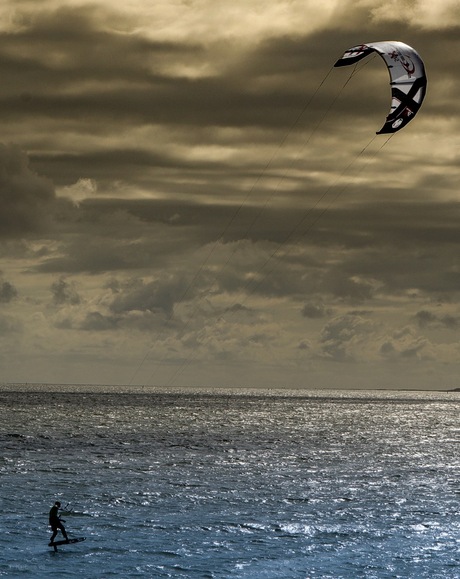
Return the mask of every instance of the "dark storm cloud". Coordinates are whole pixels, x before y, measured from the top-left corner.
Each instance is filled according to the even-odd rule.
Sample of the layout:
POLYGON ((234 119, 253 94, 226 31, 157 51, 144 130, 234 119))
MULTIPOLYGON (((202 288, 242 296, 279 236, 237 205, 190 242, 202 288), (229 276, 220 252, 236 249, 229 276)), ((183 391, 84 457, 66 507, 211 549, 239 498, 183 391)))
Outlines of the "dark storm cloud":
MULTIPOLYGON (((116 16, 101 20, 99 10, 65 8, 52 13, 44 12, 28 22, 18 33, 4 38, 4 63, 9 73, 7 102, 22 116, 41 114, 65 118, 70 127, 73 120, 100 133, 124 120, 182 126, 202 125, 286 127, 293 117, 292 109, 299 111, 342 51, 357 42, 356 29, 340 31, 330 28, 309 36, 267 38, 241 57, 233 57, 207 77, 187 78, 172 69, 166 74, 167 64, 194 64, 214 58, 209 46, 174 43, 160 43, 110 30, 116 16), (26 96, 22 91, 27 84, 30 90, 26 96), (21 69, 21 79, 12 73, 21 69)), ((227 242, 246 239, 284 245, 297 221, 298 208, 266 208, 255 224, 258 209, 246 205, 231 228, 226 229, 237 207, 214 204, 141 202, 122 207, 124 202, 92 205, 94 219, 99 211, 97 244, 84 239, 68 242, 66 254, 43 261, 38 270, 45 272, 96 272, 145 267, 185 246, 213 243, 221 237, 227 242), (108 218, 116 204, 141 223, 161 223, 178 241, 170 244, 149 241, 147 229, 142 229, 143 239, 136 245, 127 246, 115 238, 108 218)), ((370 204, 350 210, 332 206, 315 227, 308 229, 308 221, 304 224, 305 240, 296 238, 296 243, 309 246, 319 242, 361 250, 353 256, 345 255, 335 273, 321 276, 324 289, 338 297, 370 300, 376 287, 369 278, 377 278, 390 287, 407 287, 412 273, 423 287, 430 289, 429 275, 422 276, 413 260, 424 253, 417 249, 391 260, 383 254, 398 241, 426 245, 427 238, 457 243, 457 232, 447 221, 438 220, 438 227, 433 224, 433 208, 386 203, 381 212, 370 204)), ((146 174, 154 169, 181 171, 182 176, 206 175, 205 184, 187 185, 187 191, 192 195, 222 196, 235 193, 236 187, 215 187, 217 175, 230 179, 237 172, 233 166, 211 161, 192 162, 182 156, 112 145, 110 149, 79 153, 69 151, 32 153, 33 165, 62 183, 74 183, 81 175, 104 181, 126 178, 133 182, 151 184, 156 180, 146 174)), ((451 46, 457 42, 454 32, 427 35, 412 30, 412 38, 426 44, 429 61, 441 57, 445 73, 453 66, 451 46)), ((273 295, 314 291, 300 277, 293 271, 282 279, 280 266, 256 289, 273 295)), ((383 63, 370 64, 366 81, 383 112, 387 110, 389 90, 383 63), (380 78, 384 79, 386 90, 380 89, 380 78)), ((350 83, 348 96, 338 100, 336 114, 365 115, 371 99, 363 95, 358 107, 354 100, 363 85, 350 83)), ((402 26, 367 23, 362 35, 375 40, 382 34, 402 32, 402 26)), ((92 233, 90 212, 84 207, 78 212, 80 234, 92 233)), ((302 131, 320 111, 322 99, 315 99, 303 120, 302 131)), ((161 188, 175 194, 177 186, 168 182, 170 174, 155 177, 161 188)), ((243 278, 222 277, 222 288, 244 287, 243 278)), ((126 239, 131 235, 125 230, 119 237, 126 239)), ((355 12, 359 21, 364 19, 363 12, 355 12)), ((320 211, 311 211, 312 223, 320 211)), ((455 273, 446 273, 456 285, 455 273)), ((431 186, 427 177, 423 187, 431 186)), ((298 197, 305 194, 305 184, 298 197)))
POLYGON ((81 298, 76 289, 75 282, 68 282, 63 276, 60 279, 52 283, 51 290, 53 298, 53 302, 55 305, 60 306, 67 304, 73 305, 77 305, 81 303, 81 298))
POLYGON ((103 331, 109 331, 116 330, 119 326, 120 321, 118 317, 114 316, 103 315, 101 312, 93 311, 88 313, 83 321, 80 325, 79 329, 86 331, 94 331, 98 332, 103 331))
MULTIPOLYGON (((100 10, 85 8, 67 8, 33 17, 18 33, 3 37, 4 68, 7 75, 5 103, 11 114, 60 116, 81 121, 120 123, 126 120, 151 123, 234 126, 256 125, 285 127, 292 119, 292 108, 300 110, 343 49, 356 42, 356 30, 343 32, 333 29, 302 37, 277 37, 266 40, 247 52, 222 61, 210 75, 197 78, 188 78, 173 70, 178 63, 196 65, 214 60, 214 46, 156 42, 108 28, 115 17, 109 13, 106 20, 100 19, 100 10)), ((362 115, 370 99, 362 99, 357 110, 350 101, 344 101, 349 112, 362 115)), ((366 34, 385 34, 379 25, 368 25, 366 34)), ((385 91, 372 91, 372 98, 388 102, 385 91)), ((453 57, 447 49, 442 59, 444 63, 453 57)), ((455 35, 450 33, 450 43, 455 42, 455 35)), ((317 107, 321 104, 317 101, 310 106, 317 107)), ((387 28, 395 33, 393 24, 387 28)), ((430 42, 436 47, 431 35, 430 42)))
MULTIPOLYGON (((114 181, 129 182, 131 186, 135 185, 147 187, 153 191, 158 189, 164 193, 177 193, 177 185, 174 180, 175 175, 180 174, 181 178, 192 181, 197 175, 203 180, 208 175, 210 182, 219 178, 230 180, 234 170, 230 165, 215 161, 193 161, 178 154, 168 154, 158 151, 149 151, 145 149, 125 148, 121 146, 117 148, 81 153, 60 153, 30 154, 31 162, 40 173, 52 170, 54 182, 58 185, 66 185, 76 183, 83 173, 86 178, 95 179, 109 195, 114 181)), ((245 168, 241 167, 238 172, 243 176, 245 168)), ((193 193, 193 185, 189 185, 190 193, 193 193)), ((195 186, 199 193, 200 188, 195 186)), ((228 190, 232 188, 227 185, 228 190)))
POLYGON ((45 10, 26 16, 18 30, 0 35, 0 46, 3 50, 0 62, 7 75, 8 85, 2 89, 4 93, 15 94, 15 87, 23 87, 25 99, 30 105, 40 90, 44 94, 58 93, 65 87, 73 87, 77 93, 84 94, 84 89, 78 90, 80 83, 94 81, 99 87, 112 81, 127 85, 131 83, 148 83, 149 79, 155 78, 155 68, 169 58, 180 58, 185 62, 194 56, 199 49, 197 45, 161 42, 157 42, 116 29, 116 13, 88 7, 63 7, 54 11, 45 10))
POLYGON ((36 266, 35 270, 44 273, 58 273, 73 274, 81 272, 100 273, 121 270, 127 270, 145 265, 154 263, 154 258, 151 254, 149 262, 145 256, 139 255, 139 246, 125 249, 123 241, 112 240, 95 235, 92 240, 80 239, 68 243, 62 242, 63 255, 56 256, 52 255, 44 259, 36 266))
POLYGON ((428 310, 421 310, 415 314, 415 318, 420 328, 435 327, 443 327, 448 329, 455 330, 459 327, 459 318, 455 316, 444 314, 446 315, 440 315, 428 310))
MULTIPOLYGON (((264 129, 264 142, 276 145, 288 130, 308 132, 317 124, 349 73, 334 70, 318 98, 312 98, 334 62, 346 48, 361 41, 397 36, 415 45, 421 44, 430 72, 429 96, 423 108, 440 116, 458 107, 456 82, 452 75, 458 38, 457 30, 423 32, 415 28, 407 30, 408 23, 370 21, 368 11, 345 4, 331 19, 330 27, 309 35, 271 37, 243 50, 226 51, 226 58, 221 58, 225 41, 201 43, 158 42, 122 31, 117 14, 94 7, 67 8, 39 14, 24 20, 22 28, 0 38, 6 79, 0 91, 8 118, 27 118, 34 123, 41 117, 77 132, 103 136, 121 129, 155 125, 171 129, 170 141, 217 143, 220 137, 211 127, 235 127, 243 130, 229 145, 237 147, 255 140, 253 127, 264 129), (185 76, 183 68, 201 69, 204 64, 209 65, 209 71, 196 76, 185 76), (303 116, 292 128, 297 115, 310 100, 303 116)), ((240 180, 257 180, 261 170, 260 161, 235 162, 206 159, 191 162, 184 151, 166 154, 160 142, 142 146, 110 140, 107 146, 89 145, 84 152, 74 150, 70 141, 59 151, 53 145, 31 153, 33 167, 52 178, 57 185, 70 185, 82 177, 97 179, 106 194, 112 182, 121 180, 172 196, 179 191, 172 172, 181 172, 181 190, 192 196, 235 195, 241 188, 240 180)), ((389 108, 389 87, 384 63, 379 61, 368 65, 347 87, 320 127, 337 141, 349 139, 349 126, 370 126, 370 135, 384 117, 389 108)), ((320 160, 314 159, 311 167, 321 168, 320 160)))
POLYGON ((93 273, 140 268, 160 269, 174 267, 175 256, 208 247, 203 254, 189 259, 186 269, 188 279, 200 270, 200 278, 193 281, 197 286, 217 283, 222 291, 233 292, 242 290, 263 295, 308 295, 322 293, 357 302, 369 300, 378 292, 403 292, 414 287, 429 293, 458 292, 459 283, 454 248, 460 242, 457 224, 459 219, 457 204, 417 202, 414 198, 414 203, 385 203, 353 204, 352 208, 332 206, 323 214, 317 210, 311 213, 314 225, 302 231, 303 235, 291 235, 299 219, 299 210, 285 207, 267 208, 260 217, 257 208, 244 206, 235 218, 236 208, 219 204, 201 204, 154 200, 102 200, 83 203, 68 226, 80 234, 65 243, 66 251, 58 256, 44 256, 37 270, 44 272, 66 273, 89 272, 93 273), (329 262, 332 255, 340 255, 340 259, 334 258, 332 268, 329 262), (208 262, 206 256, 211 250, 215 257, 208 262))
POLYGON ((302 310, 302 316, 311 319, 319 319, 325 317, 327 314, 327 310, 323 304, 317 304, 312 302, 305 304, 302 310))
POLYGON ((347 229, 336 233, 340 236, 340 243, 345 243, 349 248, 364 246, 387 244, 392 242, 406 246, 410 243, 422 248, 439 244, 443 245, 458 244, 460 240, 460 231, 457 226, 460 215, 460 205, 454 201, 436 201, 433 194, 431 199, 425 200, 418 195, 417 189, 408 191, 393 188, 386 193, 383 187, 378 191, 371 191, 366 184, 362 191, 369 201, 344 203, 341 207, 331 206, 318 224, 318 229, 322 229, 326 235, 330 228, 336 228, 340 222, 347 222, 347 229))
POLYGON ((460 242, 458 224, 460 216, 458 203, 439 202, 441 203, 419 201, 415 194, 413 203, 401 202, 373 203, 366 206, 353 206, 353 213, 345 208, 332 209, 325 214, 318 226, 324 239, 329 238, 328 233, 334 231, 335 242, 353 251, 343 253, 343 261, 335 270, 334 275, 363 276, 369 279, 378 279, 391 291, 399 291, 417 287, 428 292, 441 292, 443 287, 446 291, 459 292, 459 279, 457 268, 456 248, 460 242), (341 231, 338 224, 347 222, 347 231, 341 231))
POLYGON ((27 156, 18 147, 0 144, 0 237, 14 237, 27 235, 31 233, 36 233, 44 229, 49 220, 49 213, 53 210, 56 199, 53 185, 49 180, 38 175, 30 169, 27 156))
POLYGON ((3 281, 2 282, 0 278, 0 303, 8 303, 18 296, 18 290, 14 286, 14 285, 7 281, 3 281))
POLYGON ((181 277, 169 276, 169 278, 157 282, 157 280, 147 283, 141 280, 134 280, 123 294, 117 295, 111 304, 110 309, 116 314, 121 314, 133 311, 147 311, 154 312, 160 310, 168 315, 172 315, 174 303, 185 296, 189 283, 181 277))
MULTIPOLYGON (((83 122, 95 118, 118 123, 124 118, 146 122, 181 124, 237 124, 258 123, 267 107, 271 110, 277 102, 276 94, 266 95, 264 91, 254 96, 246 85, 254 76, 243 78, 233 75, 225 82, 225 72, 214 77, 189 78, 173 72, 162 72, 180 64, 197 63, 212 59, 212 52, 207 54, 203 47, 177 43, 159 43, 136 36, 109 30, 107 23, 97 17, 99 11, 86 8, 64 8, 52 13, 44 12, 30 20, 25 27, 14 34, 4 35, 0 42, 7 83, 3 87, 4 103, 12 114, 75 118, 83 122)), ((279 123, 278 117, 273 117, 273 122, 279 123)))
MULTIPOLYGON (((62 217, 69 220, 63 225, 72 235, 61 241, 67 250, 57 256, 45 255, 38 269, 44 272, 60 272, 75 273, 79 271, 90 271, 94 273, 113 270, 164 266, 176 255, 211 244, 229 244, 243 240, 268 242, 281 245, 288 235, 296 214, 295 210, 266 209, 263 220, 258 221, 259 208, 248 206, 243 208, 237 213, 239 207, 218 203, 202 205, 192 202, 156 200, 131 200, 104 199, 85 202, 62 217)), ((232 248, 226 256, 231 260, 232 248)), ((190 263, 190 269, 200 264, 190 263)))
POLYGON ((357 315, 348 314, 333 319, 324 326, 319 340, 322 354, 334 361, 352 361, 356 358, 354 351, 357 344, 366 341, 375 328, 375 324, 357 315))
POLYGON ((129 366, 143 348, 151 349, 151 359, 213 360, 252 363, 258 374, 263 365, 278 366, 284 381, 294 360, 320 368, 345 362, 377 364, 387 361, 415 365, 431 356, 456 357, 455 333, 460 316, 456 304, 460 283, 456 259, 459 242, 458 175, 459 81, 456 73, 460 39, 458 26, 439 28, 427 18, 439 3, 348 1, 310 5, 300 0, 255 6, 241 1, 224 5, 231 13, 231 27, 213 3, 144 3, 154 18, 145 17, 141 2, 125 3, 117 15, 114 1, 84 6, 27 2, 28 13, 20 0, 11 4, 16 19, 0 37, 0 99, 4 140, 17 142, 28 157, 17 148, 0 156, 0 215, 4 279, 0 277, 0 304, 17 318, 0 318, 5 331, 15 331, 24 316, 24 358, 30 361, 30 375, 37 377, 31 355, 44 334, 55 365, 57 349, 80 363, 89 350, 129 366), (365 61, 359 71, 331 69, 344 50, 359 43, 388 39, 402 40, 418 49, 426 63, 429 82, 426 101, 409 128, 380 149, 384 138, 376 137, 368 151, 359 153, 381 125, 390 107, 389 75, 381 58, 365 61), (441 339, 432 346, 420 333, 441 339), (281 24, 268 17, 282 10, 281 24), (22 301, 14 299, 18 287, 22 301))
POLYGON ((406 327, 396 332, 380 345, 379 353, 382 357, 388 360, 404 360, 408 361, 416 359, 429 358, 431 355, 429 351, 429 343, 427 339, 422 336, 416 335, 410 327, 406 327))
MULTIPOLYGON (((269 38, 244 53, 236 51, 233 58, 222 59, 208 76, 188 78, 175 71, 178 64, 197 65, 215 61, 215 46, 157 42, 131 34, 122 33, 113 26, 117 16, 109 11, 102 20, 100 9, 66 7, 51 13, 45 12, 32 18, 18 32, 0 37, 8 90, 3 87, 4 104, 12 114, 61 116, 67 120, 72 117, 79 121, 120 123, 126 120, 151 123, 234 126, 256 125, 284 127, 292 121, 292 109, 300 110, 342 51, 357 42, 407 34, 407 23, 399 25, 367 22, 361 38, 357 38, 356 30, 360 27, 355 18, 353 30, 340 30, 332 27, 307 36, 269 38)), ((425 46, 427 62, 433 62, 433 76, 438 76, 438 60, 442 63, 444 72, 451 71, 455 63, 453 46, 459 43, 457 29, 441 32, 410 31, 409 37, 425 46)), ((385 76, 383 62, 382 66, 381 75, 366 77, 373 98, 359 100, 359 107, 353 106, 353 98, 338 101, 338 112, 363 116, 365 107, 373 107, 371 100, 389 104, 389 90, 375 90, 385 76)), ((361 9, 357 14, 362 20, 368 16, 361 9)), ((321 101, 314 101, 312 107, 325 106, 321 101)), ((432 99, 431 106, 436 107, 436 99, 432 99)))
MULTIPOLYGON (((58 273, 73 274, 81 272, 100 273, 114 271, 129 271, 134 269, 159 270, 165 271, 169 267, 173 267, 178 256, 192 252, 202 245, 217 240, 222 231, 218 225, 207 228, 213 213, 209 215, 196 207, 187 214, 187 205, 182 206, 176 203, 164 203, 151 200, 134 201, 114 200, 101 200, 93 202, 86 202, 66 214, 67 222, 61 222, 61 230, 56 233, 60 246, 60 251, 56 253, 51 252, 43 256, 34 269, 44 273, 58 273)), ((187 270, 198 266, 194 261, 190 261, 187 270)))
POLYGON ((54 325, 58 328, 64 330, 79 330, 93 332, 124 331, 129 328, 149 332, 163 327, 167 328, 178 327, 182 324, 178 318, 173 319, 175 303, 190 298, 194 295, 188 295, 189 284, 182 275, 175 277, 171 275, 166 279, 147 281, 137 278, 119 282, 113 279, 110 283, 111 294, 99 302, 90 304, 87 311, 82 299, 75 300, 71 298, 75 293, 69 283, 64 284, 60 281, 59 295, 64 294, 59 303, 75 306, 83 305, 83 307, 66 311, 65 317, 58 319, 54 325))

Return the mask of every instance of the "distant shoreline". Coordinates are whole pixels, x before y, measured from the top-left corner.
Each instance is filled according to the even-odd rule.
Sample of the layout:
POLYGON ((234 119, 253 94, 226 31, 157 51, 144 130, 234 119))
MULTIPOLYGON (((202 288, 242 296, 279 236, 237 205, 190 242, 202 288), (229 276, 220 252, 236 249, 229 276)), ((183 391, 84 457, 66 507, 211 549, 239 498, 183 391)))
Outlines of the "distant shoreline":
POLYGON ((91 383, 86 384, 80 383, 76 384, 72 383, 4 382, 0 384, 0 392, 13 391, 18 390, 24 392, 35 392, 55 391, 91 392, 110 392, 141 393, 155 392, 174 393, 198 392, 207 393, 240 393, 244 392, 253 394, 267 392, 275 393, 292 392, 314 395, 315 393, 330 392, 354 393, 377 392, 382 393, 386 392, 391 393, 460 393, 460 387, 448 389, 423 389, 401 388, 342 388, 338 387, 332 388, 310 388, 294 387, 286 388, 281 386, 276 388, 248 386, 235 386, 231 387, 221 386, 186 386, 178 386, 174 387, 145 385, 101 384, 91 383))

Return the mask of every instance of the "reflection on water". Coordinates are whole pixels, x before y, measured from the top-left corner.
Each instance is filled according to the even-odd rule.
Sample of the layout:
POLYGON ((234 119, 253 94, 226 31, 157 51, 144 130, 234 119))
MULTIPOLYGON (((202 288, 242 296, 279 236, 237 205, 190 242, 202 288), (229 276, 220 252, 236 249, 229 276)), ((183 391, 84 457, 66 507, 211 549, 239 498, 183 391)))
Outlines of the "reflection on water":
POLYGON ((242 577, 303 577, 380 577, 446 578, 459 576, 458 536, 459 460, 458 393, 296 391, 138 392, 124 393, 117 387, 78 391, 78 387, 33 387, 0 392, 0 439, 3 451, 0 466, 3 498, 0 511, 5 530, 1 536, 0 575, 45 577, 55 576, 242 577), (65 522, 70 534, 88 536, 85 543, 64 547, 55 555, 47 547, 47 511, 56 497, 69 504, 65 522))

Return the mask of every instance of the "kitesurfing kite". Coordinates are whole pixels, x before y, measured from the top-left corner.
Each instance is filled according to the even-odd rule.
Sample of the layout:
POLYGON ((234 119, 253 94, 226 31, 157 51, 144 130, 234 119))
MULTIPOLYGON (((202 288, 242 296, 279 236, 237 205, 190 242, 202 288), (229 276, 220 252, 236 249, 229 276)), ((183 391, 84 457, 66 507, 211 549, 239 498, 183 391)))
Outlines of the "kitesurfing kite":
POLYGON ((335 64, 335 68, 354 64, 374 52, 378 53, 386 63, 390 76, 390 84, 392 88, 392 94, 391 109, 381 130, 376 134, 393 133, 402 128, 412 120, 418 111, 426 93, 427 80, 423 61, 415 50, 403 42, 395 41, 382 41, 363 44, 349 48, 335 64))

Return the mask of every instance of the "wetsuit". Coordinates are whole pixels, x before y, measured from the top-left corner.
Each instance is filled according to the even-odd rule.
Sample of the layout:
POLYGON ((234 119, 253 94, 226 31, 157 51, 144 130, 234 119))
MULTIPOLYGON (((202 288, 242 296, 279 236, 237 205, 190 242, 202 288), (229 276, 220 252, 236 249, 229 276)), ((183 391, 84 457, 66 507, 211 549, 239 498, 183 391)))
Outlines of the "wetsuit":
POLYGON ((66 531, 59 517, 58 512, 58 506, 54 505, 51 509, 49 515, 49 523, 52 529, 53 533, 52 538, 51 536, 50 542, 53 542, 59 530, 60 530, 67 541, 68 537, 66 531))

